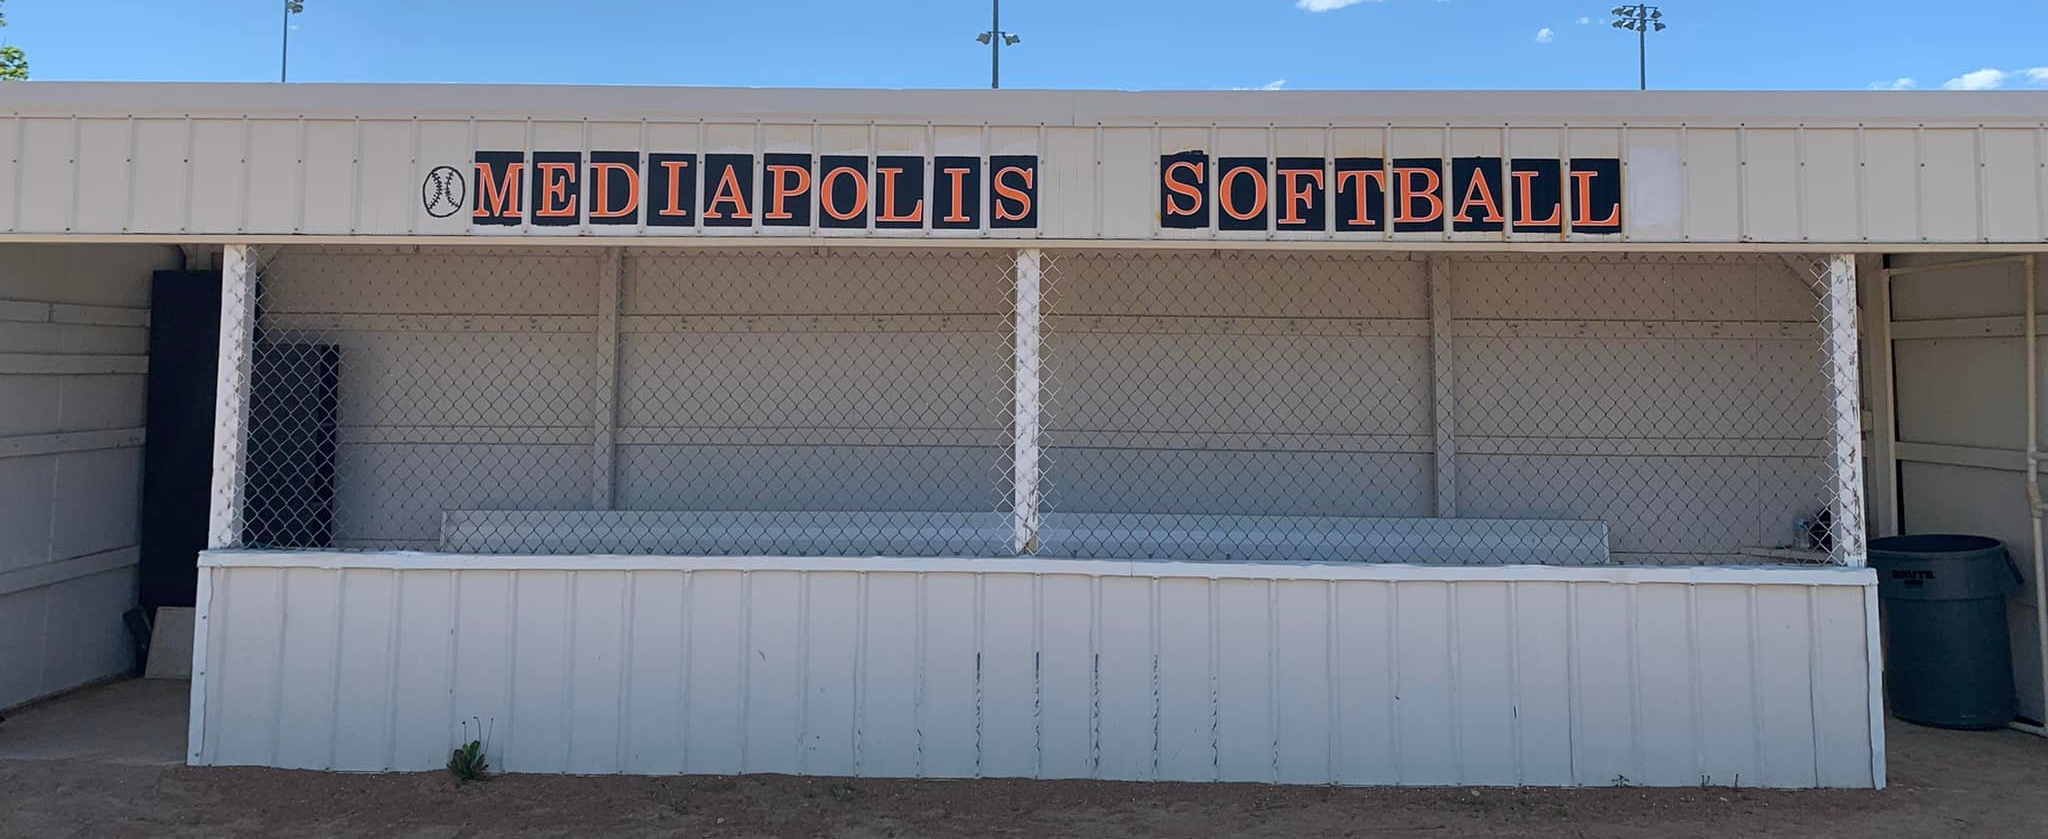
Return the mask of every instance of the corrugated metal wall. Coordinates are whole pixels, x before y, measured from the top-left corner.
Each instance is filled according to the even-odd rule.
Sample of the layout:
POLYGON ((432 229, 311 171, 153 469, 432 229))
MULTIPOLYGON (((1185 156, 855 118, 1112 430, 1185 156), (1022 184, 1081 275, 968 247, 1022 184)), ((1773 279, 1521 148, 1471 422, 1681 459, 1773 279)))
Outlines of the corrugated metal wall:
POLYGON ((206 575, 191 762, 351 770, 425 770, 440 766, 470 719, 492 732, 492 763, 506 772, 780 774, 908 777, 1019 777, 1362 784, 1873 786, 1875 758, 1869 571, 1602 570, 1203 565, 1022 560, 547 560, 462 556, 211 554, 206 575))
POLYGON ((34 246, 0 245, 0 709, 125 671, 133 665, 132 649, 120 616, 135 604, 151 271, 176 266, 175 251, 161 246, 34 246))
MULTIPOLYGON (((253 86, 42 85, 0 92, 0 204, 0 232, 45 236, 139 233, 203 235, 647 235, 646 227, 477 228, 464 212, 436 220, 420 200, 424 173, 441 164, 468 171, 474 150, 953 155, 1036 154, 1041 160, 1040 231, 896 232, 895 237, 1114 239, 1501 240, 1504 234, 1369 234, 1160 231, 1158 155, 1192 149, 1236 156, 1621 158, 1624 168, 1625 231, 1622 236, 1570 235, 1590 243, 2038 243, 2047 238, 2048 101, 2034 95, 1762 94, 1341 93, 1163 94, 1008 92, 765 91, 292 85, 288 92, 253 86)), ((876 231, 741 229, 688 231, 705 236, 877 236, 876 231)), ((1513 234, 1510 240, 1556 241, 1556 234, 1513 234)))

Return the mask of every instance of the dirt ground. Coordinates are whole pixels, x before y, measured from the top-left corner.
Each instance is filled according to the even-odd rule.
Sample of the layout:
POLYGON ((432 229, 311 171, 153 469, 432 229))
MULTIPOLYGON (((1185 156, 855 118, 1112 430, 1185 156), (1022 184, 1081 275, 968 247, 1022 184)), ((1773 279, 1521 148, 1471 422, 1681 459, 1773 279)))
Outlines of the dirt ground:
POLYGON ((1349 789, 1079 782, 833 780, 765 776, 676 778, 505 776, 459 788, 443 773, 369 776, 249 769, 199 769, 87 759, 0 759, 0 836, 307 836, 479 837, 608 836, 775 837, 1622 837, 1789 837, 2048 836, 2048 742, 2013 732, 1966 734, 1892 725, 1891 788, 1883 792, 1771 792, 1719 789, 1349 789))

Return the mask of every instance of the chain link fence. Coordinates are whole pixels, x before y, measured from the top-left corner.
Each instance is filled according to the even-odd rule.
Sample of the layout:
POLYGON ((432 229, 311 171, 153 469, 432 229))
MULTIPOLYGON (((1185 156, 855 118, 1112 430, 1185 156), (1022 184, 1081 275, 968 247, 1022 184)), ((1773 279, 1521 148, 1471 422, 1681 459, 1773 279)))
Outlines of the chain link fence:
POLYGON ((1830 289, 1825 264, 1774 256, 1445 255, 1306 251, 1038 251, 847 248, 391 248, 294 246, 260 252, 253 341, 235 363, 247 418, 236 531, 242 547, 568 554, 1039 556, 1494 564, 1843 562, 1860 546, 1859 476, 1840 416, 1855 354, 1828 319, 1855 316, 1830 289))

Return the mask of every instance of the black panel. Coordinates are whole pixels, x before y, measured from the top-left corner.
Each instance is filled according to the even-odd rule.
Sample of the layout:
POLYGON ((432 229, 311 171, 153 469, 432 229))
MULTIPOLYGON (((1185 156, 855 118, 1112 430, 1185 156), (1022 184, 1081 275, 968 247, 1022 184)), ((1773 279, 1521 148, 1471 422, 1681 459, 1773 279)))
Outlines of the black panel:
POLYGON ((973 230, 981 227, 982 164, 978 157, 953 156, 941 156, 934 159, 932 221, 933 229, 956 230, 973 230))
POLYGON ((704 159, 703 212, 704 225, 714 227, 752 227, 755 204, 753 173, 755 158, 750 154, 707 154, 704 159))
POLYGON ((989 160, 992 196, 992 216, 989 227, 999 229, 1032 229, 1038 226, 1037 176, 1038 158, 1032 155, 992 155, 989 160))
POLYGON ((815 179, 811 156, 807 154, 771 153, 764 155, 762 219, 765 226, 790 227, 810 227, 812 215, 812 201, 815 179))
POLYGON ((1395 191, 1395 232, 1439 232, 1444 229, 1446 216, 1443 189, 1443 161, 1437 158, 1397 158, 1394 162, 1393 182, 1392 187, 1395 191), (1402 222, 1403 217, 1416 219, 1402 222))
POLYGON ((865 156, 828 156, 821 157, 819 170, 820 209, 819 224, 823 228, 846 229, 866 229, 870 209, 868 172, 870 163, 865 156))
POLYGON ((142 491, 140 565, 140 601, 143 608, 194 606, 198 553, 206 547, 210 504, 221 282, 217 272, 162 271, 153 275, 149 337, 149 372, 146 383, 146 430, 142 491))
POLYGON ((1505 227, 1505 207, 1499 182, 1502 175, 1501 158, 1461 157, 1452 160, 1452 187, 1448 194, 1454 230, 1461 232, 1499 232, 1505 227))
POLYGON ((874 204, 877 213, 875 226, 879 229, 922 229, 925 207, 925 162, 922 157, 900 156, 879 156, 876 161, 873 185, 874 204))
POLYGON ((579 197, 583 162, 581 152, 533 152, 534 171, 529 181, 529 203, 533 226, 574 226, 580 223, 579 197))
POLYGON ((1268 160, 1262 157, 1224 157, 1217 161, 1216 217, 1219 229, 1231 231, 1264 231, 1269 229, 1271 216, 1270 170, 1268 160))
POLYGON ((648 225, 655 227, 694 227, 697 208, 696 194, 697 158, 692 154, 655 153, 649 155, 646 174, 647 192, 645 212, 648 225))
POLYGON ((1508 199, 1510 216, 1516 233, 1558 233, 1562 231, 1563 215, 1561 170, 1560 160, 1547 158, 1515 159, 1512 163, 1512 181, 1508 199))
POLYGON ((1383 158, 1370 157, 1336 158, 1334 168, 1336 182, 1334 188, 1336 198, 1333 210, 1336 214, 1335 229, 1341 232, 1385 231, 1386 199, 1385 164, 1383 158))
POLYGON ((522 207, 524 172, 524 153, 516 151, 478 151, 475 155, 473 210, 472 218, 475 225, 510 226, 519 224, 523 220, 522 207))
POLYGON ((1619 234, 1622 228, 1620 160, 1612 158, 1590 159, 1574 158, 1572 164, 1571 199, 1573 203, 1572 226, 1574 233, 1619 234))
POLYGON ((1160 159, 1160 194, 1159 215, 1161 227, 1169 229, 1204 229, 1210 226, 1211 213, 1208 204, 1208 180, 1211 170, 1208 156, 1203 151, 1184 151, 1174 154, 1162 155, 1160 159))
POLYGON ((1326 229, 1329 191, 1322 158, 1285 157, 1277 159, 1272 184, 1274 227, 1281 231, 1321 231, 1326 229))
POLYGON ((639 153, 624 151, 593 151, 590 156, 591 170, 585 190, 585 202, 590 222, 594 225, 634 225, 638 223, 642 203, 638 183, 639 153))

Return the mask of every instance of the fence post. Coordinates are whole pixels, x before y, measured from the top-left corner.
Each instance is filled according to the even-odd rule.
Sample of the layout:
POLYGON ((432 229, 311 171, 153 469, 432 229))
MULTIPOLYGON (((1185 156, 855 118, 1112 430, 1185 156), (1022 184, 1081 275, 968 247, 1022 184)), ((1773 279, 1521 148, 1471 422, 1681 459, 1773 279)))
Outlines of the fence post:
POLYGON ((1013 487, 1013 551, 1018 554, 1035 553, 1039 522, 1040 448, 1041 304, 1042 252, 1038 249, 1022 249, 1016 255, 1015 282, 1013 369, 1013 440, 1012 463, 1013 487))
POLYGON ((1427 262, 1431 327, 1432 383, 1432 422, 1434 435, 1435 515, 1439 518, 1457 518, 1456 469, 1456 408, 1452 271, 1447 257, 1435 256, 1427 262))
POLYGON ((229 245, 224 248, 216 388, 213 466, 211 484, 207 547, 214 550, 240 546, 243 523, 250 376, 252 359, 258 268, 254 248, 244 245, 229 245))
POLYGON ((1832 544, 1832 561, 1843 566, 1863 566, 1867 560, 1863 489, 1862 440, 1858 346, 1856 260, 1853 254, 1832 254, 1826 259, 1821 277, 1825 355, 1830 403, 1829 438, 1833 470, 1832 525, 1829 532, 1832 544))
POLYGON ((623 248, 607 248, 601 258, 597 331, 598 356, 593 443, 593 509, 610 510, 614 505, 615 485, 617 403, 620 326, 620 293, 623 271, 623 248))

